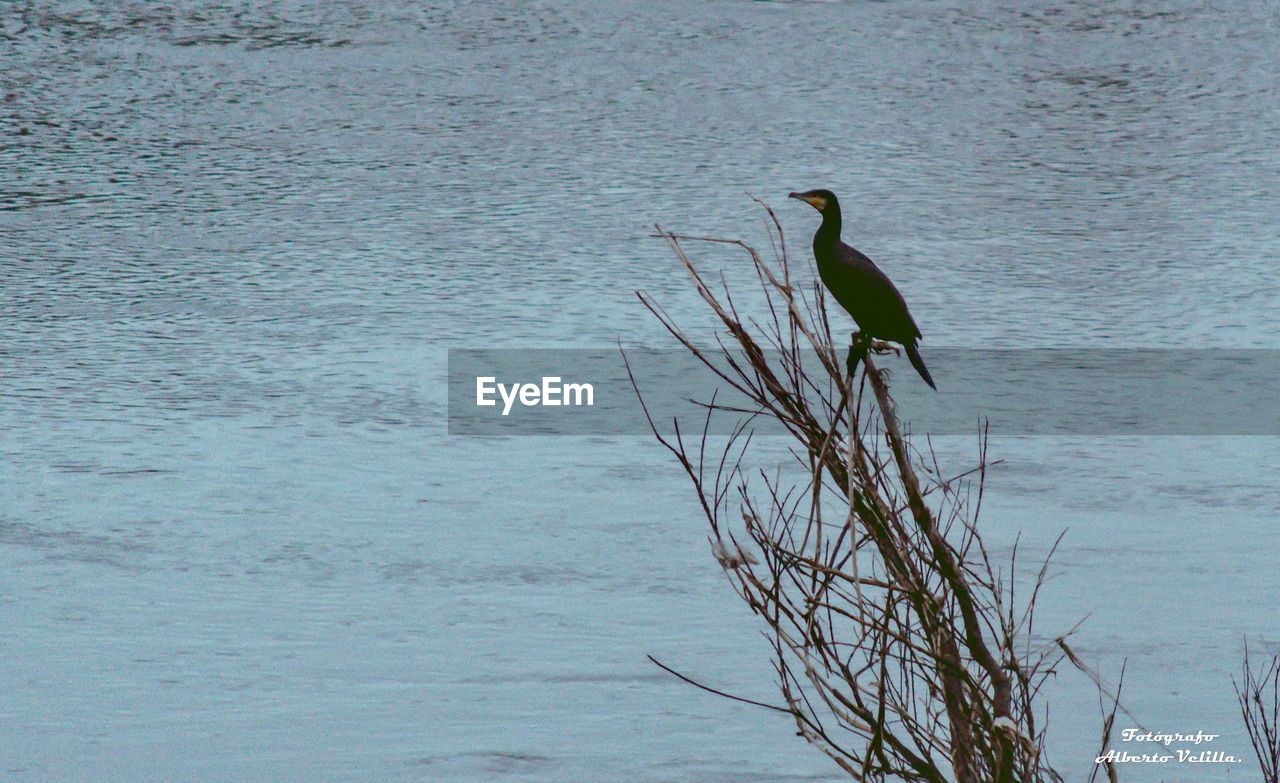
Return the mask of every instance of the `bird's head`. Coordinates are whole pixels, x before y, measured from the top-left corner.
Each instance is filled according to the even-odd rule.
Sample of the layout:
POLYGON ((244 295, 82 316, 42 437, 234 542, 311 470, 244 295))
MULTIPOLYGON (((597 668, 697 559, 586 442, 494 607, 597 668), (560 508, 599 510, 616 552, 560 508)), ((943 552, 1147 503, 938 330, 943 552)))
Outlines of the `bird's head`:
POLYGON ((788 197, 805 202, 821 213, 825 213, 828 208, 834 208, 834 212, 839 210, 837 198, 830 190, 822 189, 816 189, 803 192, 791 192, 788 197))

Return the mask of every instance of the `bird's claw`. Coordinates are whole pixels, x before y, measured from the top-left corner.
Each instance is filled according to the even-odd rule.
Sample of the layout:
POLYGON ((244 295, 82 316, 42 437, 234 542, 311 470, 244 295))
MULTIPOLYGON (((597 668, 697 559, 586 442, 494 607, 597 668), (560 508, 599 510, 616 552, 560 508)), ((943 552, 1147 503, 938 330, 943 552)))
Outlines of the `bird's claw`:
POLYGON ((897 346, 886 341, 872 339, 870 346, 870 351, 878 355, 886 355, 891 353, 897 356, 901 356, 901 349, 897 346))
POLYGON ((872 346, 873 340, 861 332, 853 332, 846 358, 846 369, 851 380, 856 376, 857 366, 872 346))

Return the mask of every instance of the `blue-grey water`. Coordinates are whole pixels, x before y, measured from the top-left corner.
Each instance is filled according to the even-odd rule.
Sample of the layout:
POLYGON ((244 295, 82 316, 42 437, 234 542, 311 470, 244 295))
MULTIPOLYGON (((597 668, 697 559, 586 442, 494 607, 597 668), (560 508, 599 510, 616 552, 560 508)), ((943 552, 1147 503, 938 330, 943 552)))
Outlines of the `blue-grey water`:
MULTIPOLYGON (((657 446, 641 438, 449 438, 444 431, 446 349, 670 344, 633 295, 645 289, 696 331, 710 323, 650 224, 767 242, 751 193, 775 204, 801 258, 816 216, 784 193, 824 185, 845 196, 846 237, 883 264, 909 298, 931 346, 1277 347, 1280 161, 1280 17, 1271 3, 1085 3, 453 2, 17 2, 0 3, 0 700, 0 779, 18 781, 773 781, 840 778, 782 719, 690 689, 650 665, 649 653, 716 686, 770 701, 768 648, 716 568, 686 479, 657 446)), ((1150 729, 1223 733, 1211 749, 1246 753, 1230 687, 1245 637, 1264 650, 1280 642, 1276 613, 1280 447, 1273 438, 998 438, 984 524, 1000 548, 1019 531, 1033 554, 1069 528, 1041 606, 1043 632, 1060 632, 1088 613, 1076 646, 1111 677, 1126 660, 1125 702, 1150 729)), ((1087 776, 1097 736, 1097 700, 1086 681, 1064 675, 1049 692, 1054 756, 1073 779, 1087 776)), ((1124 780, 1255 780, 1249 762, 1232 765, 1126 765, 1124 780)), ((701 260, 739 287, 754 283, 740 255, 708 249, 701 260)), ((961 438, 940 445, 949 464, 966 467, 975 443, 961 438)))

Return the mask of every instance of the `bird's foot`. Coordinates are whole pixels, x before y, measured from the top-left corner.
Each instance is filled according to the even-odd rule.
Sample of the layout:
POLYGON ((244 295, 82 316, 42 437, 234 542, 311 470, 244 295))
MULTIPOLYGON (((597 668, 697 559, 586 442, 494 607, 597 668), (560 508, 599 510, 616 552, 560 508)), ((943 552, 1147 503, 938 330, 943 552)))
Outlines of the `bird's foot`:
POLYGON ((865 335, 861 332, 854 332, 851 337, 851 341, 846 358, 846 368, 850 379, 855 378, 857 367, 872 345, 873 341, 870 337, 865 335))
POLYGON ((884 340, 871 339, 869 350, 877 355, 886 355, 891 353, 898 356, 901 356, 901 348, 898 346, 884 340))

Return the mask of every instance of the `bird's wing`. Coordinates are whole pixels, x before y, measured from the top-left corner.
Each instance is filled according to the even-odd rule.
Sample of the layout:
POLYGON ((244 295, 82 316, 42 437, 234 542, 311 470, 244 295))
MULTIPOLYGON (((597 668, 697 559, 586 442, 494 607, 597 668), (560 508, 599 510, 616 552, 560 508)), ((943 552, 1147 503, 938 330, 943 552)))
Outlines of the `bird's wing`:
POLYGON ((889 278, 866 255, 846 244, 840 243, 831 268, 825 271, 820 268, 824 282, 841 305, 852 314, 860 326, 876 337, 905 343, 921 337, 921 333, 908 308, 902 295, 889 278))

